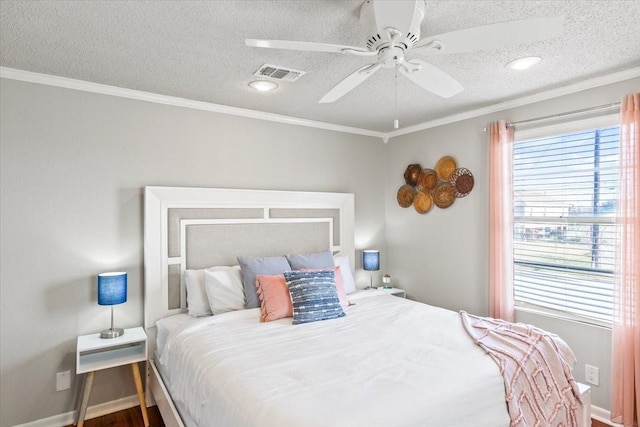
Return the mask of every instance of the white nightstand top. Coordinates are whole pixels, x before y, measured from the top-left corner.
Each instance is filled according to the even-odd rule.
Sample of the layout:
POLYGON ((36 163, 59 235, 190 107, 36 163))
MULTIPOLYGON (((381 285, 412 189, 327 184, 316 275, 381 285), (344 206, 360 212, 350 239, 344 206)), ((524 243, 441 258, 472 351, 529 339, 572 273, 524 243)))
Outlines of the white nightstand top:
POLYGON ((76 373, 80 374, 143 361, 147 359, 147 337, 142 327, 126 329, 121 337, 105 339, 101 338, 99 333, 89 335, 79 336, 77 340, 76 365, 76 373))
POLYGON ((406 291, 403 289, 393 287, 387 288, 381 287, 377 287, 376 289, 383 292, 388 293, 392 295, 399 296, 403 298, 406 298, 406 291))
POLYGON ((406 292, 404 289, 396 288, 386 288, 379 287, 371 289, 359 289, 354 293, 349 295, 352 297, 358 298, 372 296, 388 294, 401 297, 406 299, 406 292))
POLYGON ((125 329, 122 336, 115 338, 100 338, 100 333, 81 336, 78 337, 77 342, 77 351, 82 352, 101 349, 138 342, 145 340, 147 337, 142 327, 135 327, 137 328, 125 329))
POLYGON ((404 290, 399 288, 392 287, 388 288, 383 288, 385 287, 380 286, 375 289, 391 293, 402 292, 404 292, 404 290))

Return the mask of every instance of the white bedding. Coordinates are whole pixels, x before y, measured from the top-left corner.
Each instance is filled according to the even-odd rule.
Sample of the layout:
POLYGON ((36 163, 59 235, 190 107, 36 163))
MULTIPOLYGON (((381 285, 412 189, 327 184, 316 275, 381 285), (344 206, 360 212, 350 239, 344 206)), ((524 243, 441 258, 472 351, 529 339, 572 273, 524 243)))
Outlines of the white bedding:
POLYGON ((198 426, 279 426, 414 426, 497 427, 510 426, 506 407, 503 379, 494 361, 467 335, 458 313, 387 295, 377 297, 357 299, 356 305, 348 307, 344 318, 292 326, 291 318, 265 323, 259 323, 259 309, 242 310, 188 321, 172 320, 169 328, 165 328, 164 349, 159 349, 161 363, 173 399, 198 426))

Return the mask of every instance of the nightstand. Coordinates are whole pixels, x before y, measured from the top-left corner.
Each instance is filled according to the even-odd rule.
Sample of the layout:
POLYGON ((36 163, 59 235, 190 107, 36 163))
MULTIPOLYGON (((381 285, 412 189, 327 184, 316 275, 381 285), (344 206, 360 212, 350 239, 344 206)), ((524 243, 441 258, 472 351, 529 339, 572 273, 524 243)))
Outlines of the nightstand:
POLYGON ((378 287, 377 290, 379 290, 390 294, 396 296, 403 298, 406 298, 406 291, 402 289, 393 287, 389 288, 378 287))
POLYGON ((99 333, 77 337, 76 374, 85 374, 81 403, 78 413, 77 426, 82 427, 96 371, 124 365, 130 365, 142 413, 145 426, 149 426, 148 418, 138 362, 147 361, 147 337, 142 326, 124 330, 124 334, 120 337, 108 339, 101 339, 99 333))

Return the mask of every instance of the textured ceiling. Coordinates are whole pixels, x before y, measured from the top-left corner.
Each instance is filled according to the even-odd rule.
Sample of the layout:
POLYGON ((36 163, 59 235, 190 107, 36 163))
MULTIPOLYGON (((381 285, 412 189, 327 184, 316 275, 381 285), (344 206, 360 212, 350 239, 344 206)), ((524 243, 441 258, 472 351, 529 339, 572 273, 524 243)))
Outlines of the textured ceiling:
MULTIPOLYGON (((364 46, 364 31, 359 16, 360 0, 150 1, 24 1, 2 0, 0 4, 0 66, 7 67, 200 101, 385 132, 392 130, 394 115, 394 71, 385 68, 333 104, 319 104, 318 100, 343 78, 371 60, 367 58, 327 53, 261 49, 244 46, 244 38, 284 39, 364 46), (281 82, 277 91, 261 94, 247 88, 254 72, 265 62, 308 72, 294 83, 281 82)), ((427 0, 426 16, 422 26, 422 37, 490 23, 533 17, 564 16, 564 32, 561 38, 488 52, 431 56, 422 58, 449 73, 465 87, 464 91, 450 99, 442 99, 416 86, 405 78, 398 78, 397 107, 401 127, 413 125, 640 66, 640 0, 622 1, 535 1, 427 0), (543 62, 531 70, 519 73, 505 69, 503 65, 511 59, 529 55, 543 56, 543 62)))

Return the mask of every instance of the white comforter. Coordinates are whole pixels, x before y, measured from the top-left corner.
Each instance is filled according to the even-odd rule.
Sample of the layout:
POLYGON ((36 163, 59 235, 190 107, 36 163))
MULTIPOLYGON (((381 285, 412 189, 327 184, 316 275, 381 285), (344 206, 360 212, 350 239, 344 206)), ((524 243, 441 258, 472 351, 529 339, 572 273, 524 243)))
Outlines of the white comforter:
POLYGON ((404 426, 501 427, 510 425, 506 407, 503 380, 496 364, 466 333, 458 313, 391 296, 385 295, 361 299, 347 309, 345 318, 293 326, 290 318, 266 323, 259 323, 259 309, 243 310, 198 320, 169 333, 159 362, 163 365, 172 397, 198 426, 297 426, 404 426))

